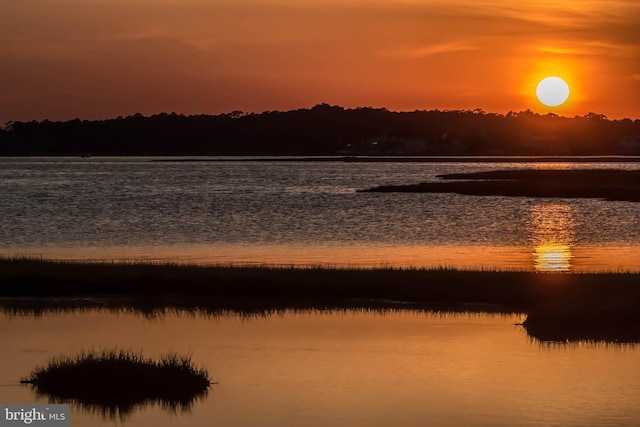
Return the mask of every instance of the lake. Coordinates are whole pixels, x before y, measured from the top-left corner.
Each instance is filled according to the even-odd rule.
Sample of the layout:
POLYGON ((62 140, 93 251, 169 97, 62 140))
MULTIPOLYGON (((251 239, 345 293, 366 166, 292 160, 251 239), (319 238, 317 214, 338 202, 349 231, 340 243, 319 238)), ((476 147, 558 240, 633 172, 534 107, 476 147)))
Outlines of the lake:
POLYGON ((302 426, 497 426, 635 426, 640 418, 637 397, 640 393, 640 356, 636 346, 592 343, 554 344, 535 342, 516 323, 522 321, 523 315, 455 314, 402 311, 307 311, 248 316, 230 313, 214 317, 173 313, 150 319, 137 314, 90 310, 85 312, 53 313, 39 317, 3 315, 0 319, 0 333, 4 342, 0 350, 0 403, 48 403, 47 397, 37 397, 29 387, 17 384, 18 379, 58 354, 75 354, 82 349, 119 348, 141 350, 150 357, 173 351, 191 354, 195 363, 207 367, 218 383, 187 412, 174 414, 155 405, 142 406, 121 420, 97 415, 78 405, 72 405, 71 425, 88 427, 120 424, 130 426, 302 426))
POLYGON ((479 162, 415 163, 276 162, 213 161, 201 162, 159 162, 154 158, 1 158, 0 163, 0 255, 30 255, 64 259, 139 260, 234 264, 249 263, 299 265, 431 267, 492 268, 569 271, 640 270, 640 203, 578 199, 484 197, 447 194, 355 193, 359 189, 388 184, 403 184, 437 180, 436 175, 503 169, 540 168, 601 168, 638 169, 638 163, 487 163, 479 162))

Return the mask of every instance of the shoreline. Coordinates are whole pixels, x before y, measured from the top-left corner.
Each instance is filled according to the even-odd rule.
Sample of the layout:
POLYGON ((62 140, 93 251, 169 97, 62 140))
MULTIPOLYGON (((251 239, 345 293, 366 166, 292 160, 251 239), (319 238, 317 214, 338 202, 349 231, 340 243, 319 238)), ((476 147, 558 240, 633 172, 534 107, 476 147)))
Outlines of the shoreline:
POLYGON ((419 163, 548 163, 552 162, 571 163, 640 163, 640 156, 509 156, 356 156, 275 156, 271 157, 267 155, 263 157, 257 156, 221 156, 215 159, 195 157, 150 160, 154 162, 332 162, 355 163, 374 163, 378 162, 419 163))
MULTIPOLYGON (((289 295, 313 292, 316 297, 327 296, 338 290, 335 279, 340 278, 345 282, 340 285, 354 285, 359 289, 363 279, 381 275, 405 276, 415 274, 422 276, 475 273, 471 270, 440 269, 364 268, 334 268, 330 266, 262 265, 210 265, 133 261, 85 261, 32 258, 5 258, 0 261, 0 281, 5 284, 0 288, 0 297, 34 297, 85 296, 105 293, 112 296, 137 295, 187 295, 209 296, 234 295, 246 298, 256 292, 261 294, 278 291, 277 295, 282 296, 286 287, 289 295), (322 290, 321 285, 326 282, 327 286, 322 290), (305 283, 299 287, 294 285, 298 283, 305 283), (172 285, 182 284, 174 289, 172 285), (145 282, 153 281, 153 286, 145 282), (335 280, 328 282, 328 277, 335 280)), ((348 294, 354 298, 369 299, 371 295, 348 294)), ((497 270, 493 273, 521 274, 519 272, 503 272, 497 270)), ((368 280, 367 288, 379 284, 368 280)), ((384 292, 377 296, 392 300, 384 292)))
POLYGON ((471 304, 529 307, 545 303, 558 303, 563 301, 586 302, 585 298, 599 302, 634 301, 631 297, 637 297, 640 305, 640 272, 540 272, 524 270, 470 270, 451 268, 335 268, 324 266, 252 266, 175 264, 171 263, 70 261, 33 258, 0 258, 0 299, 23 298, 39 299, 108 297, 113 298, 160 300, 170 297, 183 303, 193 300, 195 304, 230 301, 235 303, 263 301, 296 301, 311 305, 316 301, 346 301, 365 306, 367 302, 386 302, 395 305, 471 304))
POLYGON ((151 154, 118 154, 85 156, 68 154, 37 154, 35 155, 0 155, 0 159, 29 158, 74 159, 88 161, 112 158, 126 159, 131 158, 145 158, 151 162, 324 162, 347 163, 475 163, 616 163, 640 163, 640 156, 601 155, 587 156, 522 156, 512 155, 498 156, 494 155, 462 156, 445 155, 441 156, 400 156, 384 155, 380 156, 354 155, 268 155, 200 155, 194 156, 151 154))

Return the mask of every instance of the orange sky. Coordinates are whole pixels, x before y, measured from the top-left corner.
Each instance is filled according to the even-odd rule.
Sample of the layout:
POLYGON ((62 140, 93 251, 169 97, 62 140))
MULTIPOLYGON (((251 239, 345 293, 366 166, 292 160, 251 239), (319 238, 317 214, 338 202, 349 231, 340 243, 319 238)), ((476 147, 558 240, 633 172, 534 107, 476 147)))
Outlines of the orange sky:
POLYGON ((527 109, 571 116, 595 111, 611 118, 640 118, 640 4, 635 0, 304 0, 23 0, 3 2, 0 18, 0 125, 8 120, 102 118, 139 113, 177 112, 187 114, 296 109, 324 102, 349 107, 370 106, 401 110, 428 109, 481 109, 502 113, 527 109), (564 77, 572 89, 566 105, 550 110, 535 99, 536 81, 548 75, 564 77))

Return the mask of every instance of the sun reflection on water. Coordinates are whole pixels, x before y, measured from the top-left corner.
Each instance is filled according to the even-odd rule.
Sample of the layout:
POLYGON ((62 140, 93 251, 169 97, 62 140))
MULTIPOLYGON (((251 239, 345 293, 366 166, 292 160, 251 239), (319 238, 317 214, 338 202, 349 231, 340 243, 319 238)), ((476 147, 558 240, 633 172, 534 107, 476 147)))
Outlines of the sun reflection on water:
POLYGON ((542 163, 536 163, 532 165, 532 168, 538 170, 568 170, 573 168, 572 164, 565 162, 544 162, 542 163))
POLYGON ((567 271, 571 270, 572 264, 571 262, 573 257, 571 247, 567 245, 554 244, 536 246, 533 253, 535 269, 538 271, 567 271))
POLYGON ((534 267, 536 271, 571 271, 573 255, 572 250, 575 234, 575 220, 569 205, 559 204, 532 206, 529 225, 530 237, 533 247, 533 254, 534 267))

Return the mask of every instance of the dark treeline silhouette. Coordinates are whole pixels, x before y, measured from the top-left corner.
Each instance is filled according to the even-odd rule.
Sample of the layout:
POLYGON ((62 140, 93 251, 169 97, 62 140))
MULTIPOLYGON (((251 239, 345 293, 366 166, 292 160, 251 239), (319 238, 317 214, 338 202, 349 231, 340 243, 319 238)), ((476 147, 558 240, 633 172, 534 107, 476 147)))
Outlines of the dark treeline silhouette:
POLYGON ((569 118, 552 114, 540 115, 529 110, 505 115, 475 110, 393 112, 383 108, 360 108, 350 109, 322 104, 309 109, 300 109, 286 112, 272 111, 249 115, 239 111, 217 115, 186 115, 162 113, 148 117, 138 114, 114 119, 89 121, 77 119, 63 122, 42 121, 8 122, 0 132, 0 155, 146 155, 640 155, 640 119, 609 120, 606 116, 593 113, 569 118))

